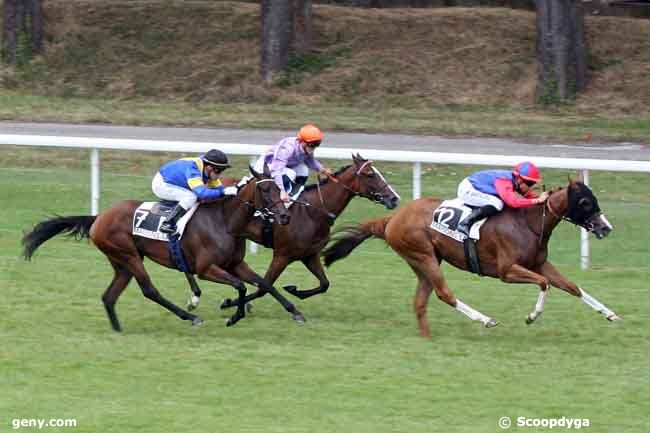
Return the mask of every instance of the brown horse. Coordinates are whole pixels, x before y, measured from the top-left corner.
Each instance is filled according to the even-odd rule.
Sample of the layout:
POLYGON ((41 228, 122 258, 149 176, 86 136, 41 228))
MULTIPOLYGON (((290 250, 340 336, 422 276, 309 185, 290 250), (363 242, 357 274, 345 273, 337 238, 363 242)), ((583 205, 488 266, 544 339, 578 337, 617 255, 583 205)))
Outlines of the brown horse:
MULTIPOLYGON (((240 188, 237 195, 199 206, 184 232, 181 243, 190 271, 203 279, 232 286, 237 290, 239 295, 236 313, 228 320, 227 326, 231 326, 245 316, 245 281, 269 291, 299 323, 304 321, 302 314, 259 275, 254 272, 243 259, 245 254, 245 239, 237 235, 249 222, 256 211, 272 214, 275 209, 274 219, 281 224, 289 224, 290 217, 280 198, 280 191, 268 174, 268 167, 263 174, 253 173, 254 177, 240 188)), ((200 318, 180 308, 162 296, 154 286, 144 267, 143 260, 145 256, 166 267, 176 268, 171 259, 167 243, 133 235, 131 230, 134 212, 142 202, 136 201, 123 201, 96 216, 80 216, 58 217, 41 222, 23 238, 25 259, 30 259, 36 250, 42 243, 59 234, 66 233, 79 239, 87 237, 106 255, 114 270, 114 278, 104 293, 102 300, 114 331, 122 331, 115 310, 115 303, 132 278, 136 279, 144 296, 172 312, 182 319, 191 321, 193 325, 203 323, 200 318)))
MULTIPOLYGON (((330 284, 324 271, 320 259, 320 253, 329 240, 330 228, 334 221, 343 211, 354 197, 360 196, 391 209, 396 207, 400 198, 394 189, 390 186, 377 168, 372 165, 372 161, 366 160, 358 154, 353 156, 353 164, 343 167, 330 178, 317 185, 309 185, 290 209, 292 223, 284 226, 273 225, 273 258, 264 277, 272 285, 290 263, 300 260, 319 281, 319 286, 313 289, 299 290, 294 285, 284 286, 285 290, 301 300, 327 291, 330 284)), ((258 243, 263 243, 263 224, 259 218, 250 222, 245 231, 248 238, 258 243)), ((259 288, 256 292, 246 297, 246 303, 262 296, 267 292, 259 288)), ((222 302, 222 309, 237 306, 236 300, 227 299, 222 302)), ((197 291, 193 289, 194 294, 189 305, 198 305, 197 291)))
MULTIPOLYGON (((605 237, 613 228, 601 212, 596 198, 588 187, 580 182, 570 181, 569 186, 553 191, 546 203, 525 209, 507 209, 487 221, 483 226, 476 246, 483 274, 496 278, 508 283, 535 283, 541 289, 535 309, 525 320, 530 324, 542 313, 548 289, 550 284, 580 298, 611 321, 619 319, 617 315, 565 277, 547 260, 548 242, 554 228, 564 219, 582 227, 593 233, 600 239, 605 237)), ((433 289, 438 298, 472 319, 482 322, 486 327, 496 326, 498 322, 458 300, 448 286, 439 266, 443 260, 462 270, 468 270, 463 244, 436 231, 431 228, 433 213, 441 203, 439 199, 423 198, 412 202, 389 216, 368 221, 354 228, 345 230, 343 236, 328 247, 323 254, 327 266, 346 256, 365 240, 373 236, 384 239, 410 266, 419 279, 414 300, 414 307, 421 335, 427 338, 431 336, 426 317, 427 302, 433 289)))

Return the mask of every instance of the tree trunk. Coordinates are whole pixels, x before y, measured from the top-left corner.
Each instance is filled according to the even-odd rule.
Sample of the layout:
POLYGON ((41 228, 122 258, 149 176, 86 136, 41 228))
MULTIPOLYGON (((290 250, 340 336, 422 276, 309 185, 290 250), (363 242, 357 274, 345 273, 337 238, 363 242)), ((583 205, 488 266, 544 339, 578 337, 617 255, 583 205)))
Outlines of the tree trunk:
POLYGON ((18 51, 20 50, 20 61, 28 59, 33 54, 41 53, 43 50, 43 19, 42 0, 5 0, 4 4, 3 19, 2 50, 4 63, 15 64, 19 61, 18 51))
POLYGON ((16 21, 17 4, 19 0, 5 0, 3 11, 3 39, 2 43, 3 55, 3 59, 5 63, 12 64, 16 64, 17 42, 17 19, 16 21))
POLYGON ((580 0, 536 0, 537 12, 537 24, 538 96, 549 102, 569 99, 577 92, 584 91, 587 81, 587 61, 588 51, 585 38, 583 9, 580 0))
POLYGON ((41 54, 43 51, 43 44, 44 26, 43 13, 42 0, 30 0, 31 26, 31 46, 33 54, 41 54))
POLYGON ((312 40, 312 31, 313 27, 312 22, 312 0, 294 0, 294 30, 295 30, 293 47, 296 53, 301 55, 310 52, 312 40))
POLYGON ((293 0, 262 0, 261 3, 261 74, 263 81, 270 83, 273 79, 274 75, 285 67, 287 63, 289 55, 290 44, 293 39, 293 0))

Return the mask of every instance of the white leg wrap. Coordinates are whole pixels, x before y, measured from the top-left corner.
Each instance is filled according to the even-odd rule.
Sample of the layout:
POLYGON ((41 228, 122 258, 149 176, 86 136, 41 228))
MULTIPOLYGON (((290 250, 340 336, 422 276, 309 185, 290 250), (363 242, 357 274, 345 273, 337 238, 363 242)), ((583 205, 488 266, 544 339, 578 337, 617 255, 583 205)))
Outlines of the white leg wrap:
POLYGON ((458 299, 456 299, 456 309, 468 317, 472 320, 481 322, 484 324, 488 324, 491 320, 491 319, 478 311, 467 305, 458 299))
POLYGON ((600 302, 590 295, 586 293, 583 289, 579 288, 581 295, 581 299, 588 305, 595 310, 602 314, 610 320, 616 320, 620 318, 617 315, 600 302))
POLYGON ((529 314, 528 317, 529 322, 531 322, 537 319, 542 313, 543 312, 547 294, 548 294, 548 289, 544 291, 540 291, 536 305, 534 311, 529 314))
POLYGON ((200 298, 193 294, 192 293, 190 300, 191 305, 195 307, 199 306, 200 298))

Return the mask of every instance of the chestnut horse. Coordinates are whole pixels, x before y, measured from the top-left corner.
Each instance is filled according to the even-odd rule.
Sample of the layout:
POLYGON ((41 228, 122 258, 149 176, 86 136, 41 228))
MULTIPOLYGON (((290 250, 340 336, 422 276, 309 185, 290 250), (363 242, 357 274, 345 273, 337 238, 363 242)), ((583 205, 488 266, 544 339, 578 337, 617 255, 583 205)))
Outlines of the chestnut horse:
MULTIPOLYGON (((253 172, 254 177, 240 188, 237 195, 200 205, 185 230, 181 243, 190 270, 203 279, 232 286, 238 291, 239 300, 235 314, 228 320, 227 326, 233 325, 245 316, 245 282, 256 285, 271 293, 298 322, 304 321, 302 314, 259 275, 254 272, 243 259, 245 254, 245 239, 236 235, 247 225, 256 211, 274 214, 275 220, 281 224, 289 224, 290 215, 280 199, 280 191, 268 174, 268 167, 263 175, 253 172)), ((80 239, 89 237, 97 247, 106 255, 114 270, 114 278, 101 298, 103 302, 113 329, 118 332, 122 330, 115 311, 115 303, 132 278, 136 279, 144 296, 172 312, 181 319, 191 321, 194 326, 203 322, 200 318, 180 308, 162 296, 153 284, 142 262, 145 256, 166 267, 176 268, 171 259, 167 242, 132 235, 132 222, 134 212, 142 202, 138 201, 123 201, 96 216, 73 216, 52 218, 36 225, 34 229, 23 238, 25 259, 30 259, 38 247, 47 240, 59 234, 66 233, 80 239)))
MULTIPOLYGON (((330 284, 324 271, 320 259, 320 253, 329 240, 330 228, 334 221, 344 210, 352 199, 357 196, 364 197, 373 202, 382 204, 389 209, 394 209, 398 204, 400 197, 388 183, 378 169, 372 165, 372 161, 366 160, 358 154, 353 156, 353 164, 341 168, 333 176, 317 185, 309 185, 290 208, 292 224, 282 226, 273 225, 273 258, 264 277, 272 285, 291 262, 300 260, 319 281, 319 287, 306 290, 298 290, 294 285, 284 286, 285 290, 301 300, 327 291, 330 284)), ((258 218, 251 221, 246 228, 246 236, 261 245, 263 241, 263 222, 258 218)), ((245 298, 247 302, 266 294, 262 288, 245 298)), ((238 305, 235 300, 225 299, 222 304, 222 309, 238 305)), ((199 298, 193 287, 194 294, 188 307, 198 305, 199 298)))
MULTIPOLYGON (((546 203, 524 209, 508 209, 489 219, 482 227, 476 246, 483 274, 510 283, 535 283, 541 288, 534 311, 528 315, 526 322, 530 324, 542 313, 550 284, 580 298, 611 321, 620 319, 617 315, 564 276, 547 260, 549 239, 556 225, 565 219, 594 233, 598 239, 605 237, 613 228, 600 210, 597 199, 584 183, 570 180, 569 185, 552 192, 546 203)), ((345 229, 343 236, 328 247, 323 254, 326 266, 346 256, 365 240, 373 236, 384 239, 410 266, 419 279, 414 300, 414 308, 421 336, 431 337, 426 315, 427 302, 433 289, 438 298, 472 319, 482 322, 486 327, 496 326, 498 322, 460 301, 449 288, 439 266, 443 260, 462 270, 468 270, 463 244, 430 228, 434 211, 441 203, 441 199, 423 198, 410 203, 391 215, 368 221, 356 227, 345 229)))

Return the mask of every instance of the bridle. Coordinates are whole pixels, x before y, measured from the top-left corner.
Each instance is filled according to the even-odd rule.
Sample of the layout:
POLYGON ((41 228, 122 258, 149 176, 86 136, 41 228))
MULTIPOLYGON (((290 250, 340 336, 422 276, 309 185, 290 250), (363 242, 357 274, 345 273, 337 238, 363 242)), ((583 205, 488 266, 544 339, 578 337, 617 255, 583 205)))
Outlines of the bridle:
POLYGON ((252 179, 240 186, 238 186, 238 192, 237 196, 235 196, 238 200, 249 208, 249 214, 255 214, 263 219, 272 222, 274 221, 275 213, 271 210, 280 204, 284 207, 284 203, 282 200, 278 200, 265 207, 259 208, 255 205, 256 198, 257 194, 257 185, 261 183, 270 182, 274 182, 274 180, 270 178, 255 181, 255 186, 253 194, 253 200, 242 200, 239 196, 239 191, 245 187, 252 179))
POLYGON ((569 222, 577 226, 581 227, 590 232, 594 230, 594 224, 587 221, 582 222, 578 222, 571 218, 565 215, 560 215, 560 212, 556 211, 551 204, 550 198, 552 198, 550 194, 546 201, 542 211, 542 225, 541 230, 539 234, 539 243, 541 244, 543 238, 544 232, 546 210, 548 209, 549 213, 559 220, 564 220, 569 222))
MULTIPOLYGON (((364 193, 357 191, 345 184, 340 182, 341 181, 332 175, 328 175, 328 178, 334 182, 340 185, 354 196, 358 196, 363 197, 377 204, 381 204, 383 199, 383 193, 386 189, 391 187, 383 177, 382 178, 384 184, 380 190, 369 193, 364 193)), ((370 175, 363 173, 364 168, 373 162, 367 159, 355 172, 353 177, 358 178, 364 176, 369 178, 370 175)), ((323 198, 319 187, 319 194, 321 199, 321 203, 324 205, 323 198)), ((371 168, 374 170, 374 167, 371 168)))

